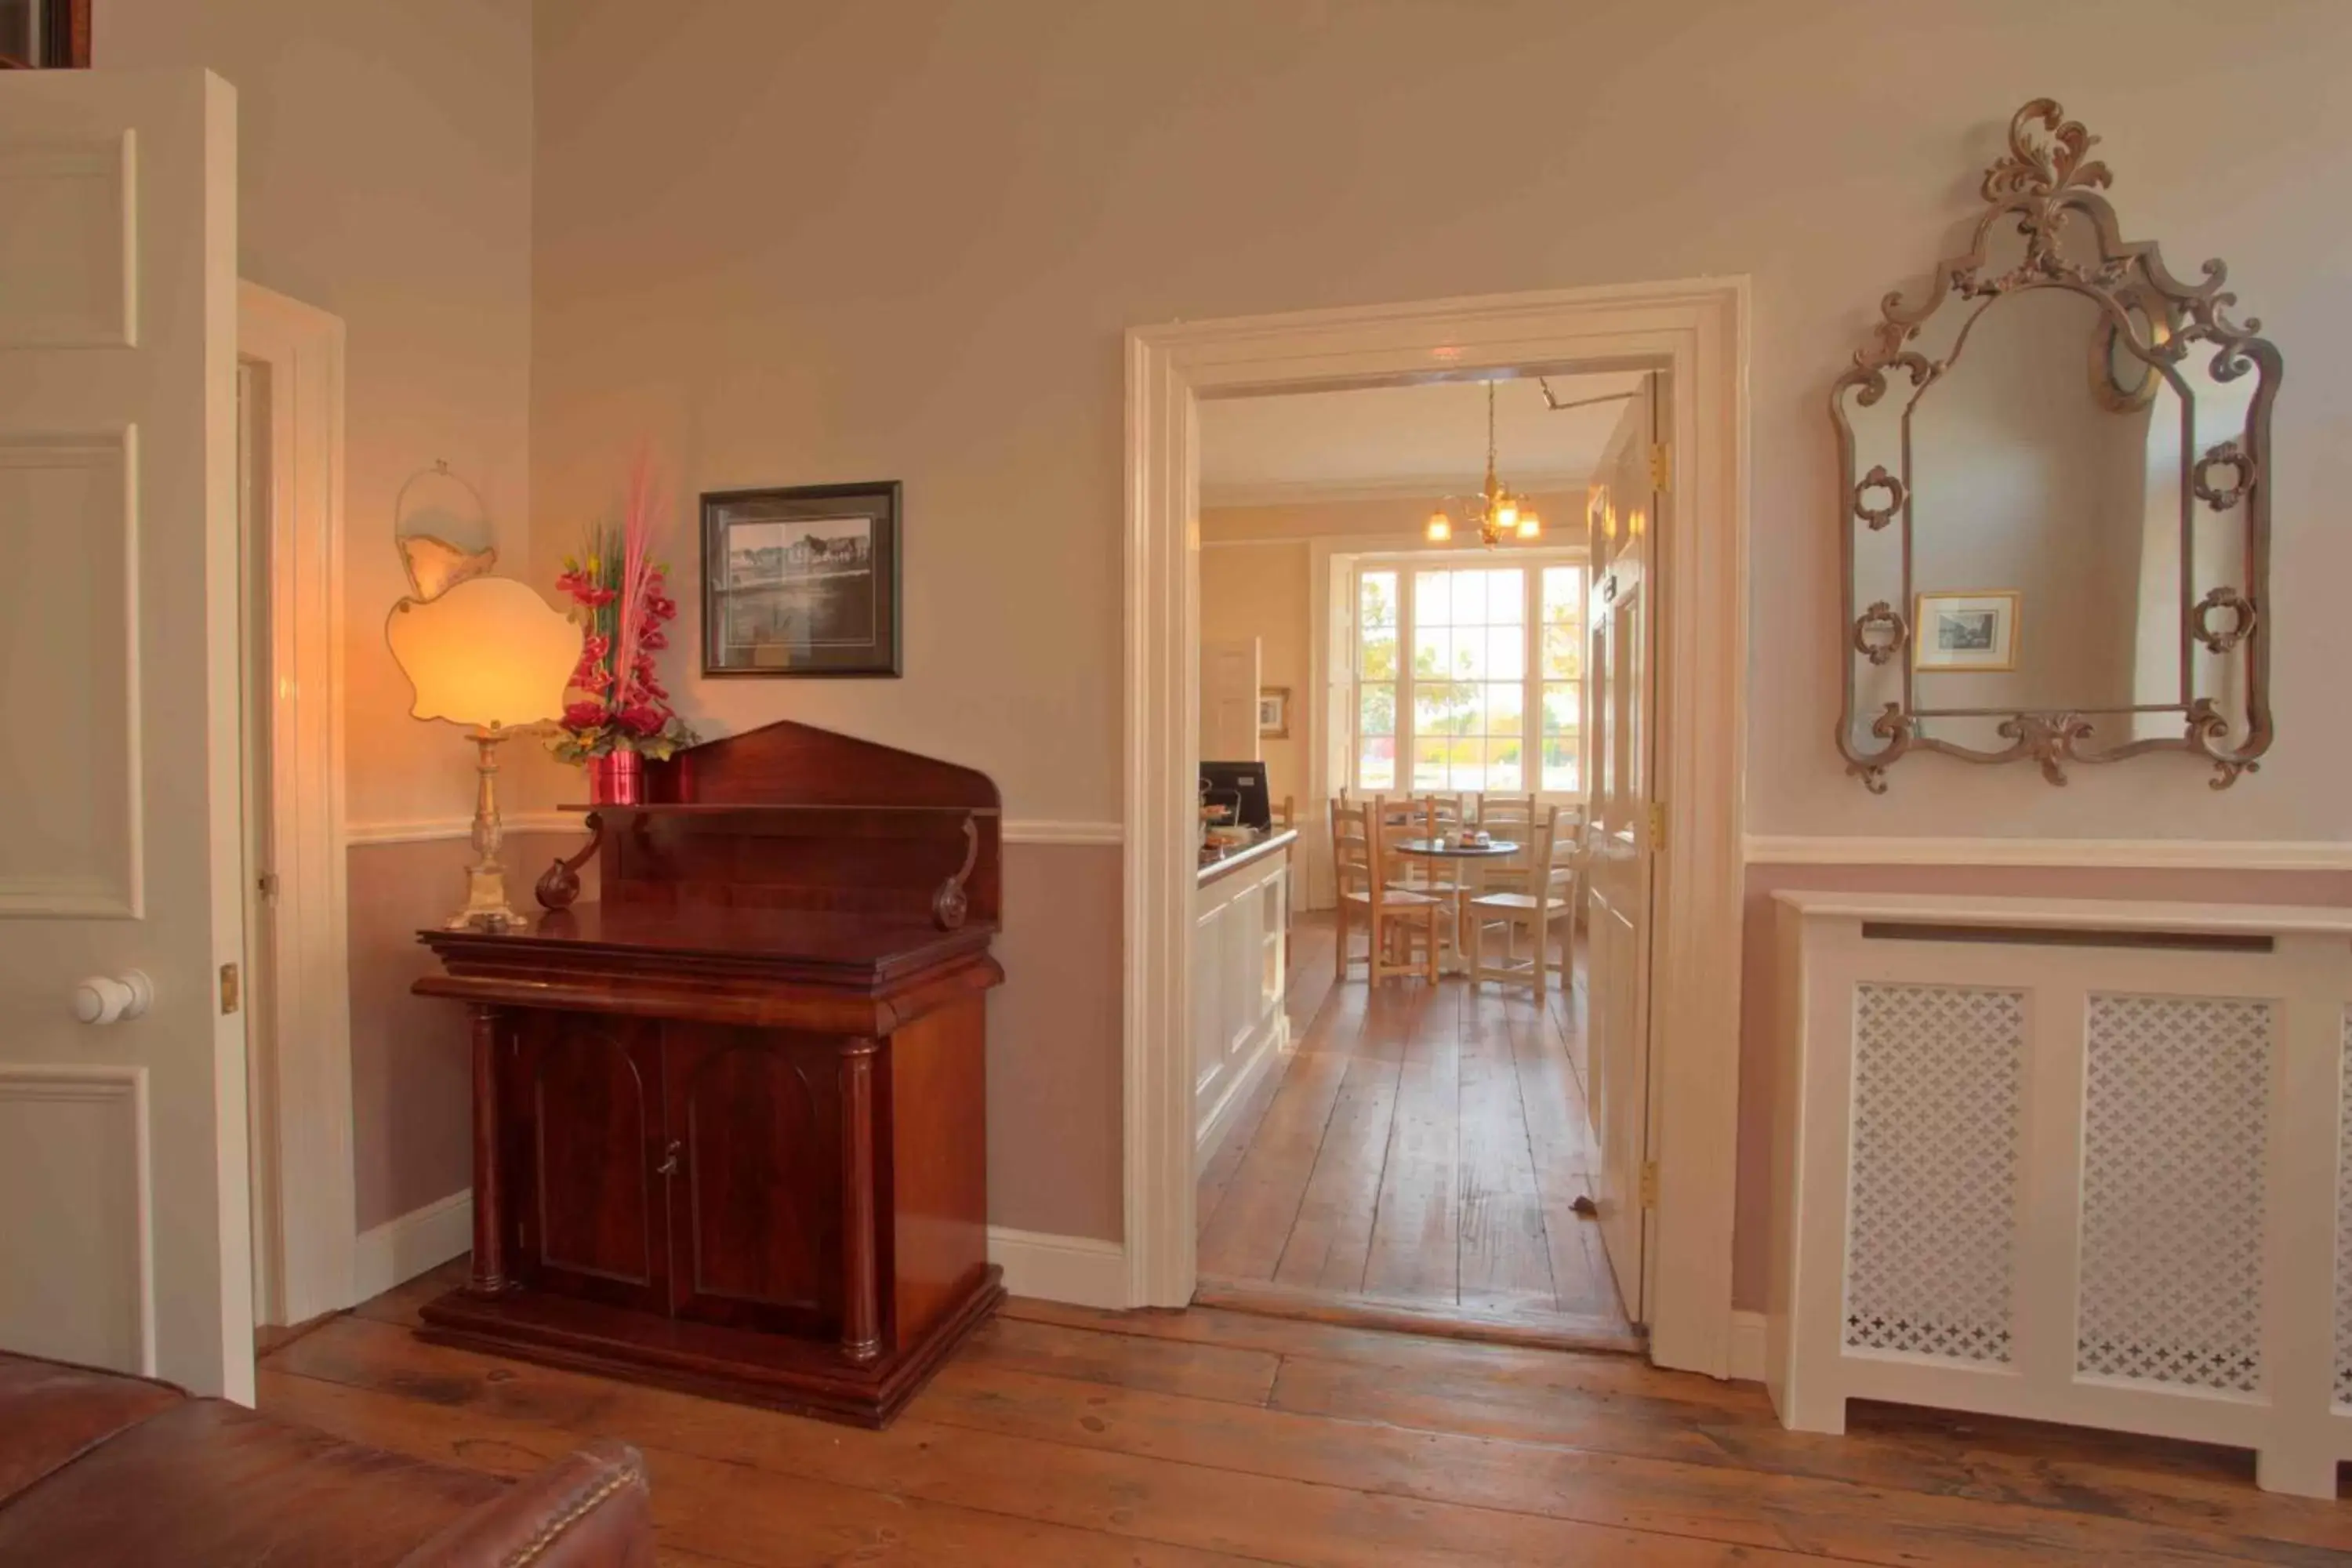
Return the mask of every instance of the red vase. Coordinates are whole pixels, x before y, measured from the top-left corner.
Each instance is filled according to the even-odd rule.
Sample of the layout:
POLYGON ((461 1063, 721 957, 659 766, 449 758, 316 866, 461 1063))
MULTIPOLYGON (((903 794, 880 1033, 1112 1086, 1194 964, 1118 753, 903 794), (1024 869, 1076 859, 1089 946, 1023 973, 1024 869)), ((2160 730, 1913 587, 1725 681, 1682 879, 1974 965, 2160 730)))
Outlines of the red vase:
POLYGON ((642 805, 644 786, 643 756, 635 751, 621 750, 591 758, 587 766, 591 804, 602 805, 642 805))

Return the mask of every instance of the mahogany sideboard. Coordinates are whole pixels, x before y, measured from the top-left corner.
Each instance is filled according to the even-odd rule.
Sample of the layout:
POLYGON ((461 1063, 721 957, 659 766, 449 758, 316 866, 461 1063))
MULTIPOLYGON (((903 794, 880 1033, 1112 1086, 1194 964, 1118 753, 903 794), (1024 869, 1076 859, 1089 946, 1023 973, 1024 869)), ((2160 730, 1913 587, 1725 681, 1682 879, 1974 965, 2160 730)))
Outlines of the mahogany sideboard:
POLYGON ((1003 977, 989 949, 1000 918, 999 797, 982 773, 793 722, 693 747, 648 768, 644 805, 587 807, 592 845, 541 880, 544 913, 520 932, 421 931, 442 965, 415 990, 466 1003, 471 1018, 475 1144, 474 1256, 468 1281, 423 1309, 425 1338, 868 1426, 885 1425, 1004 1293, 986 1254, 985 993, 1003 977), (573 908, 579 868, 593 856, 599 896, 573 908))

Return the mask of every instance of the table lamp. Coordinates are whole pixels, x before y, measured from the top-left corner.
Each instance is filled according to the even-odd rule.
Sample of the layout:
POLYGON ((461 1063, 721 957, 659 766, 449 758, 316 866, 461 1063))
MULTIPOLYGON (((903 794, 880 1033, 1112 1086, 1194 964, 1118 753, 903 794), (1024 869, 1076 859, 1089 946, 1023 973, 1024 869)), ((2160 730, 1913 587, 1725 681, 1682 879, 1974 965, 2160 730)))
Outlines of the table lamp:
POLYGON ((415 690, 412 717, 466 724, 478 749, 478 792, 470 840, 478 859, 467 870, 468 894, 465 906, 446 923, 449 929, 514 931, 529 923, 509 905, 499 852, 502 835, 495 791, 499 746, 507 737, 560 718, 566 687, 582 654, 582 629, 528 584, 512 579, 484 576, 463 581, 429 601, 404 598, 395 605, 386 626, 391 651, 415 690))

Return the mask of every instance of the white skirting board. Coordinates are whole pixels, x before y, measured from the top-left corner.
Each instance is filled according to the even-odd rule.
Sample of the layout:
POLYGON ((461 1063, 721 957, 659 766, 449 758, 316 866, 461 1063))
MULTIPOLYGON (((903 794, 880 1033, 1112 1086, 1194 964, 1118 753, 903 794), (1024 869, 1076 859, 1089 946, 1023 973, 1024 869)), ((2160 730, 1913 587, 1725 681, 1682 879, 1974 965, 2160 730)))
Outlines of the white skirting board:
MULTIPOLYGON (((1125 1267, 1123 1247, 1114 1241, 990 1226, 989 1256, 1004 1269, 1006 1288, 1013 1294, 1083 1306, 1118 1308, 1124 1306, 1125 1267)), ((467 1251, 471 1245, 472 1203, 469 1191, 460 1191, 360 1234, 354 1257, 354 1300, 366 1300, 467 1251)))
POLYGON ((461 1190, 359 1234, 353 1255, 354 1301, 364 1301, 469 1250, 472 1243, 472 1201, 470 1190, 461 1190))
POLYGON ((1046 1234, 992 1226, 989 1228, 989 1257, 1003 1268, 1005 1289, 1013 1295, 1096 1308, 1120 1309, 1126 1305, 1126 1259, 1121 1244, 1097 1238, 1046 1234))

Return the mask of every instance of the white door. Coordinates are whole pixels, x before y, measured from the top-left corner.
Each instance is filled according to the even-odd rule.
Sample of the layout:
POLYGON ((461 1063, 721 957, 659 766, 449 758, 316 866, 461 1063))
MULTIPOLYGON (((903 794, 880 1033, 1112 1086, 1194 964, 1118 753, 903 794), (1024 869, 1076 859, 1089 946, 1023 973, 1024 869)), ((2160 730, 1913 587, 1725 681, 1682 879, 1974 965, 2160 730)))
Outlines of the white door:
POLYGON ((1664 378, 1652 374, 1629 405, 1609 442, 1588 499, 1593 563, 1589 615, 1587 725, 1592 771, 1588 836, 1588 1105, 1601 1159, 1594 1192, 1604 1245, 1629 1320, 1646 1322, 1647 1224, 1643 1173, 1649 1152, 1649 973, 1653 837, 1653 736, 1657 610, 1652 557, 1660 500, 1652 482, 1652 462, 1664 378))
POLYGON ((1255 638, 1204 641, 1201 647, 1201 761, 1256 761, 1261 757, 1257 714, 1260 672, 1260 641, 1255 638))
POLYGON ((0 840, 0 1346, 160 1375, 249 1402, 253 1386, 243 1016, 224 1008, 224 970, 242 963, 236 469, 236 126, 234 92, 208 73, 0 72, 0 555, 17 588, 0 632, 0 788, 11 819, 0 840), (77 1020, 78 982, 98 980, 85 997, 100 1018, 77 1020))

